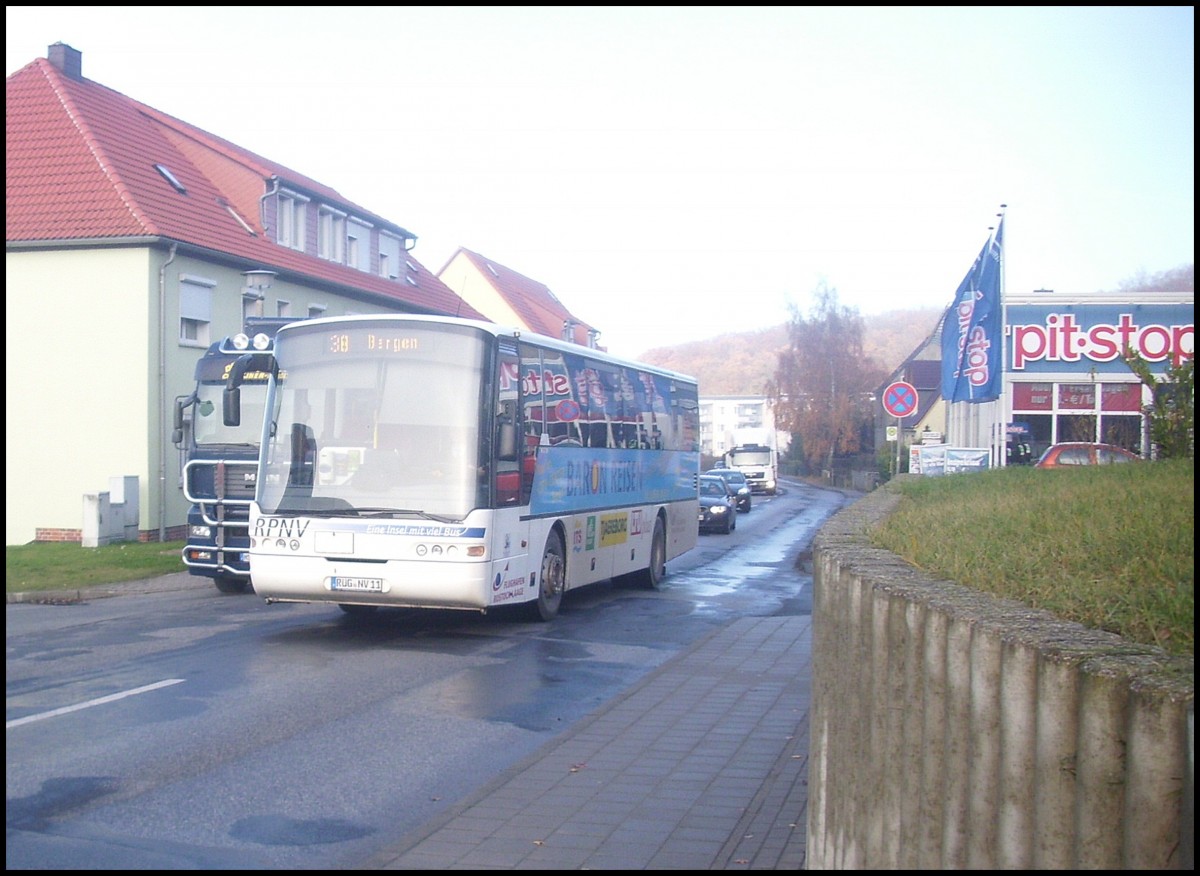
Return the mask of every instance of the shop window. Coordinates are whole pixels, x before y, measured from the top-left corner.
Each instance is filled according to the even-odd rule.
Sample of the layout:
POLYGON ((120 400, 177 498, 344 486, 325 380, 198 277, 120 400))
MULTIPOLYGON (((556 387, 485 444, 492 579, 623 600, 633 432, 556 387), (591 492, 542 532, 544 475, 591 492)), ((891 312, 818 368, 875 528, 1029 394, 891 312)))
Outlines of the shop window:
MULTIPOLYGON (((1060 410, 1095 410, 1096 404, 1096 385, 1091 383, 1079 384, 1059 383, 1058 404, 1060 410)), ((1069 439, 1073 440, 1094 440, 1092 439, 1069 439)))
POLYGON ((1057 419, 1057 434, 1056 439, 1057 443, 1070 442, 1097 442, 1097 418, 1093 415, 1059 415, 1057 419))
POLYGON ((1115 384, 1102 384, 1101 411, 1115 411, 1140 412, 1142 405, 1142 384, 1128 382, 1115 384))

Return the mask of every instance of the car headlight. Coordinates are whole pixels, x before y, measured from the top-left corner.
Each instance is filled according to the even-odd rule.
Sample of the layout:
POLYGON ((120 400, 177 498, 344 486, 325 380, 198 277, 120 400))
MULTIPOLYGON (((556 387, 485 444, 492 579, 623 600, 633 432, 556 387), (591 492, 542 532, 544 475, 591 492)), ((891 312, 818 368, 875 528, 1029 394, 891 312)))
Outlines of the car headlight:
POLYGON ((710 507, 710 513, 718 515, 726 513, 729 507, 725 505, 714 505, 710 507))

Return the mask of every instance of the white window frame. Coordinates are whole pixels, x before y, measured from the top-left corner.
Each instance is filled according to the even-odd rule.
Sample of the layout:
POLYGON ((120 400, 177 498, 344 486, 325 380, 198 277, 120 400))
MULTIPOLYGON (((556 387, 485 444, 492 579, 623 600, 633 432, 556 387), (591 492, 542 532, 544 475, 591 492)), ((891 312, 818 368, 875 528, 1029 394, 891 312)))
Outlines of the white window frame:
POLYGON ((403 242, 396 236, 380 230, 379 237, 379 276, 394 280, 398 278, 398 269, 401 262, 401 255, 403 251, 403 242))
POLYGON ((243 292, 242 299, 242 325, 245 325, 248 317, 260 317, 264 316, 264 297, 253 293, 243 292))
POLYGON ((306 240, 306 210, 309 199, 292 191, 280 190, 277 199, 277 243, 295 250, 304 251, 306 240))
POLYGON ((212 305, 213 291, 218 284, 215 280, 182 273, 179 277, 179 334, 178 341, 181 346, 206 348, 211 342, 212 305))
POLYGON ((318 257, 334 262, 345 263, 346 235, 346 214, 327 205, 319 205, 317 215, 317 253, 318 257))
POLYGON ((364 272, 369 272, 371 268, 370 259, 372 226, 364 220, 353 217, 349 217, 346 222, 346 263, 350 266, 364 272))

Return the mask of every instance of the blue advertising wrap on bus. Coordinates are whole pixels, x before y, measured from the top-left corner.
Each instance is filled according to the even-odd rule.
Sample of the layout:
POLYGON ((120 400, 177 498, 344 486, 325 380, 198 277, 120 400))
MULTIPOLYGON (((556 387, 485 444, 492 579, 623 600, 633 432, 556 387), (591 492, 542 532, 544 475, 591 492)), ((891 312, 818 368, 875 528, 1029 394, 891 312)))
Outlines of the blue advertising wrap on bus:
POLYGON ((330 602, 351 613, 390 606, 483 610, 523 602, 543 621, 554 617, 567 590, 618 576, 656 588, 666 573, 666 562, 697 544, 699 447, 698 394, 694 378, 561 341, 489 323, 444 317, 387 315, 316 319, 282 329, 276 339, 274 373, 270 381, 250 534, 250 567, 255 590, 269 602, 330 602))

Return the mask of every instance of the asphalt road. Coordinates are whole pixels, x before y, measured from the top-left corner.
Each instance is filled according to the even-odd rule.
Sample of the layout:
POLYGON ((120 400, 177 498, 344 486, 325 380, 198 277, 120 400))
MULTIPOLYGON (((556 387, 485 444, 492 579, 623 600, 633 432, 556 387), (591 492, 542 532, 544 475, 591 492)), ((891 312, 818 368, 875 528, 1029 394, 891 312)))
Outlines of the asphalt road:
POLYGON ((549 624, 454 612, 381 611, 364 620, 325 606, 266 605, 254 595, 221 596, 208 581, 183 574, 106 589, 71 605, 10 604, 6 611, 7 868, 12 869, 347 869, 359 866, 609 703, 680 651, 739 618, 810 612, 811 582, 797 564, 821 523, 847 500, 842 494, 796 484, 778 497, 759 498, 732 535, 704 535, 696 549, 670 564, 664 589, 650 592, 603 584, 566 596, 561 616, 549 624))

